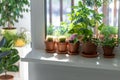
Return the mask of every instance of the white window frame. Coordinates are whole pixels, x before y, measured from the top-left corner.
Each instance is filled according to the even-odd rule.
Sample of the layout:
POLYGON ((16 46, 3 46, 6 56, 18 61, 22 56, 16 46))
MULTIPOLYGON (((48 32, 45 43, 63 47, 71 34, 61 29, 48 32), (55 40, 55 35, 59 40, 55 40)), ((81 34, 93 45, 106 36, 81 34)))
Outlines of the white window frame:
POLYGON ((31 0, 31 30, 32 44, 32 49, 44 49, 44 45, 45 33, 45 10, 44 6, 45 8, 44 3, 45 0, 31 0))

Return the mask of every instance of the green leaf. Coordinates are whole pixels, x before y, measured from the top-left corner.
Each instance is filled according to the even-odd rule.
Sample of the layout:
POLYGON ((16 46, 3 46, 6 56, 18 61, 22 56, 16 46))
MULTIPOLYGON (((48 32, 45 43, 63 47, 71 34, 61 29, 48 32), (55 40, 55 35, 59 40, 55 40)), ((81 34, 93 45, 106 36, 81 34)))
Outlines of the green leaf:
POLYGON ((12 66, 7 67, 7 70, 12 72, 16 72, 19 71, 19 67, 15 65, 10 65, 12 66))
POLYGON ((19 62, 20 56, 19 55, 16 55, 12 57, 11 55, 11 59, 10 57, 7 62, 8 62, 8 65, 12 65, 16 63, 18 60, 19 62))
POLYGON ((0 74, 4 72, 4 68, 3 70, 2 65, 0 62, 0 74))
POLYGON ((100 29, 100 32, 105 25, 103 24, 105 23, 101 24, 98 28, 99 31, 100 29))

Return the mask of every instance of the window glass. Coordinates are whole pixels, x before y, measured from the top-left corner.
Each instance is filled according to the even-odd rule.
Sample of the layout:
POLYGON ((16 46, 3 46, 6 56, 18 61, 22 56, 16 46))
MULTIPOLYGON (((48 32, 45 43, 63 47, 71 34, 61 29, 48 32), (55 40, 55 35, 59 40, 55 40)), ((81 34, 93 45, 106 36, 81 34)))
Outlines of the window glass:
MULTIPOLYGON (((69 21, 68 14, 71 13, 71 6, 76 5, 78 5, 78 1, 80 0, 46 0, 47 7, 46 11, 47 9, 47 15, 46 13, 47 19, 47 31, 48 33, 50 29, 48 31, 49 26, 53 25, 52 26, 55 28, 52 30, 57 31, 55 30, 59 31, 59 29, 57 29, 61 26, 61 22, 67 22, 69 21)), ((104 5, 98 9, 98 10, 99 13, 103 13, 104 15, 103 22, 107 25, 117 27, 118 25, 118 16, 119 4, 119 0, 110 0, 112 1, 108 0, 110 1, 108 2, 104 5)))

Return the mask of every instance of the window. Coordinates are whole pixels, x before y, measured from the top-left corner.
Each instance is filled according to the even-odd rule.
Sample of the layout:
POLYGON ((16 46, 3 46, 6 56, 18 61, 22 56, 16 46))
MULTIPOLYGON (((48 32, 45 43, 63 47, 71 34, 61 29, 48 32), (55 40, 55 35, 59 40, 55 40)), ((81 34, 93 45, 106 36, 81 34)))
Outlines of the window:
MULTIPOLYGON (((71 14, 71 6, 76 5, 77 5, 79 0, 46 0, 46 5, 47 3, 46 8, 46 10, 47 14, 46 12, 47 20, 47 30, 51 24, 52 25, 55 27, 56 27, 56 29, 60 27, 61 25, 59 24, 63 21, 66 21, 64 22, 68 21, 68 16, 67 16, 70 12, 71 14)), ((105 17, 103 18, 103 22, 108 25, 113 26, 118 26, 118 16, 119 4, 119 0, 111 0, 111 1, 109 0, 109 2, 102 6, 99 10, 99 12, 104 13, 105 17)))

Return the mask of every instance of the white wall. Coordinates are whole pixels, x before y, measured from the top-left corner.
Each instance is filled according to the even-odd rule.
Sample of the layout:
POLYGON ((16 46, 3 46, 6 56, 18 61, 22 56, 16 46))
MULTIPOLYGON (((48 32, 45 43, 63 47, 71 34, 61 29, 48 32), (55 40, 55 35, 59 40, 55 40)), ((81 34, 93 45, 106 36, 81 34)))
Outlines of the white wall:
POLYGON ((31 16, 30 11, 27 13, 23 13, 23 18, 18 20, 20 21, 17 23, 15 23, 14 27, 19 28, 23 27, 27 29, 29 32, 31 29, 31 16))

